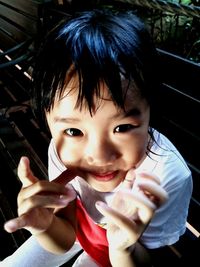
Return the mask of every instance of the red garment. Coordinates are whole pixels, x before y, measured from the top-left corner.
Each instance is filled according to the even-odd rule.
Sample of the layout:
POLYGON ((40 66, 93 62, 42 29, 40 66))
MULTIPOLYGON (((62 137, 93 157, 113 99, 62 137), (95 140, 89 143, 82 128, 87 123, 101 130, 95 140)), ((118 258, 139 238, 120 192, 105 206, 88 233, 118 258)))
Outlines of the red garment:
POLYGON ((78 221, 77 234, 77 238, 78 240, 85 252, 87 252, 90 257, 96 261, 99 266, 104 267, 111 267, 111 264, 109 259, 108 246, 108 242, 106 236, 106 230, 94 223, 94 222, 88 214, 84 207, 79 199, 77 199, 77 209, 76 213, 78 221))

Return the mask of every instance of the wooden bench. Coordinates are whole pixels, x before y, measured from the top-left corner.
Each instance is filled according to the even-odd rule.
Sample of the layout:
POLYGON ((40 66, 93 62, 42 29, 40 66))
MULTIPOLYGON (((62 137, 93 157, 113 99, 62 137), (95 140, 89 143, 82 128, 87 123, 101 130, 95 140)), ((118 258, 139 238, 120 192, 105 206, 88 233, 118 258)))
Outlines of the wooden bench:
MULTIPOLYGON (((192 197, 190 204, 187 225, 187 231, 180 239, 178 243, 165 249, 161 249, 153 255, 155 259, 155 267, 163 267, 172 265, 177 266, 191 266, 191 262, 195 261, 198 267, 198 254, 200 250, 200 196, 200 163, 198 154, 200 150, 200 122, 199 118, 200 114, 200 93, 199 89, 200 79, 200 65, 165 51, 158 49, 158 51, 160 58, 160 70, 162 77, 162 86, 161 90, 163 99, 161 116, 160 120, 156 126, 160 131, 170 138, 182 154, 192 172, 194 185, 192 197)), ((192 266, 196 266, 194 262, 192 266)))

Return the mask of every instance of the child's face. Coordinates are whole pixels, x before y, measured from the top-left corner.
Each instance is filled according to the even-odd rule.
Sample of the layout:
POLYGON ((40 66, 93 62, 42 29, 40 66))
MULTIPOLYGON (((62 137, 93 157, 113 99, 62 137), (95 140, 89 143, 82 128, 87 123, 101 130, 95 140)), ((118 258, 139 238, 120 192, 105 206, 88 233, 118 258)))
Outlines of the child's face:
POLYGON ((76 81, 71 81, 67 86, 65 95, 60 100, 56 98, 53 108, 46 114, 49 127, 56 146, 59 157, 66 167, 76 167, 86 181, 95 189, 99 191, 105 192, 113 190, 125 177, 128 170, 132 168, 136 168, 140 163, 144 159, 148 141, 149 107, 145 100, 136 95, 128 93, 125 105, 126 113, 122 110, 116 107, 111 100, 105 85, 101 83, 101 90, 103 94, 101 99, 93 98, 96 104, 94 113, 91 115, 88 109, 83 106, 82 110, 76 107, 78 88, 76 81), (75 87, 68 95, 66 92, 75 87))

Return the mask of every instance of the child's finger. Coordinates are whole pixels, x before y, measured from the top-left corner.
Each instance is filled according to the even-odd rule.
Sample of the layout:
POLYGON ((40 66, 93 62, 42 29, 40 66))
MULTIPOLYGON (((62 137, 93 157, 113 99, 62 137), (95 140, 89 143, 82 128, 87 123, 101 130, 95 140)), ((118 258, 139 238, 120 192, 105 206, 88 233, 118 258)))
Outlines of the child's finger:
MULTIPOLYGON (((103 202, 99 201, 96 202, 96 207, 101 214, 107 218, 108 222, 116 225, 121 229, 132 232, 136 225, 136 224, 140 225, 144 225, 148 223, 152 216, 153 212, 153 207, 149 202, 146 206, 147 202, 146 199, 143 203, 143 199, 139 197, 134 197, 135 206, 137 206, 138 212, 138 218, 136 223, 134 219, 131 218, 131 217, 127 217, 123 214, 116 210, 108 206, 103 202)), ((136 217, 135 212, 132 217, 134 218, 136 217)), ((133 197, 132 200, 133 202, 133 197)))
POLYGON ((132 189, 133 184, 135 180, 135 174, 134 169, 130 169, 127 173, 123 182, 123 183, 122 187, 126 189, 132 189))
MULTIPOLYGON (((141 221, 144 223, 148 222, 156 208, 156 205, 148 199, 145 195, 139 194, 135 194, 131 192, 126 191, 126 192, 121 191, 117 192, 121 195, 120 198, 122 199, 126 199, 126 201, 130 201, 132 208, 132 213, 130 210, 128 217, 133 217, 137 209, 137 211, 140 216, 141 221)), ((116 214, 119 214, 118 210, 107 206, 105 203, 97 201, 96 206, 97 209, 106 217, 111 219, 116 217, 116 214)), ((123 215, 120 216, 124 216, 125 212, 122 211, 123 215)))
POLYGON ((132 227, 132 224, 133 222, 127 217, 126 217, 122 214, 116 210, 115 210, 110 207, 105 203, 100 201, 97 201, 95 205, 99 212, 106 218, 108 222, 116 225, 121 228, 127 228, 127 223, 130 228, 130 223, 132 227))
POLYGON ((153 181, 151 180, 147 180, 143 179, 137 182, 139 187, 150 200, 158 207, 162 204, 168 199, 168 195, 166 191, 159 185, 153 181))
POLYGON ((156 183, 159 185, 160 185, 160 179, 154 174, 149 173, 145 172, 141 172, 137 174, 139 177, 154 181, 156 183))
POLYGON ((74 198, 75 193, 74 189, 69 186, 60 184, 54 182, 50 182, 46 180, 41 180, 27 187, 20 191, 20 192, 18 196, 18 205, 22 205, 21 204, 24 200, 39 194, 39 195, 43 195, 47 197, 51 195, 55 196, 58 195, 66 195, 70 197, 71 197, 72 193, 74 198))
POLYGON ((78 172, 74 169, 67 169, 59 175, 55 180, 52 181, 59 184, 67 185, 66 184, 68 183, 77 176, 78 176, 78 172))
POLYGON ((63 208, 67 206, 71 200, 72 200, 70 196, 69 197, 65 195, 51 195, 47 196, 41 195, 36 195, 32 197, 27 199, 22 202, 18 209, 18 215, 27 214, 32 210, 36 208, 49 208, 47 209, 63 208))
POLYGON ((30 163, 28 158, 26 157, 21 157, 18 167, 18 176, 20 180, 22 183, 23 187, 26 187, 31 185, 38 181, 38 180, 33 174, 30 167, 30 163))
MULTIPOLYGON (((53 196, 60 195, 67 195, 70 200, 71 201, 76 198, 76 194, 74 190, 68 187, 70 186, 66 184, 71 180, 76 177, 76 175, 75 171, 69 170, 64 171, 60 176, 51 182, 50 182, 46 180, 41 180, 37 179, 33 174, 32 176, 31 170, 30 170, 29 174, 27 169, 23 170, 23 165, 22 168, 19 168, 21 181, 23 181, 23 190, 21 190, 18 196, 18 206, 22 205, 22 204, 24 200, 32 197, 37 194, 41 195, 41 194, 47 197, 53 195, 53 196)), ((25 164, 27 164, 26 159, 25 160, 25 164)), ((24 163, 23 161, 22 164, 24 163)))
POLYGON ((12 233, 18 230, 19 229, 24 228, 26 225, 26 221, 25 216, 21 215, 23 216, 18 217, 14 219, 10 220, 4 224, 4 228, 8 233, 12 233))

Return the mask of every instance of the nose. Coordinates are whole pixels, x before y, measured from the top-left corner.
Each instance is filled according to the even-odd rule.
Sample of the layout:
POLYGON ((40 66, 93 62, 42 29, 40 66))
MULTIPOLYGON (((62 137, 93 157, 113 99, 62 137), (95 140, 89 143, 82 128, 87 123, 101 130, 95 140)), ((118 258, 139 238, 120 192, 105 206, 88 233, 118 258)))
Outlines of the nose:
POLYGON ((85 156, 86 160, 89 165, 100 166, 107 166, 113 164, 114 161, 120 157, 120 154, 116 146, 110 141, 104 138, 100 139, 94 138, 88 142, 86 147, 85 148, 85 156))

